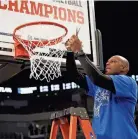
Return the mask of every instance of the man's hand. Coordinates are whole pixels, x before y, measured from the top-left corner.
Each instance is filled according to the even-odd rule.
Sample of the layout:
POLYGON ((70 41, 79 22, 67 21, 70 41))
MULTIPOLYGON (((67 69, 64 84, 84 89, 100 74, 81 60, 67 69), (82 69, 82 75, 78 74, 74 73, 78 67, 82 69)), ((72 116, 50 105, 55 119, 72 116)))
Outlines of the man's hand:
POLYGON ((66 43, 65 44, 65 45, 67 49, 67 50, 72 51, 75 53, 78 52, 80 52, 82 48, 82 43, 79 39, 78 36, 74 35, 72 35, 70 39, 68 39, 66 43))

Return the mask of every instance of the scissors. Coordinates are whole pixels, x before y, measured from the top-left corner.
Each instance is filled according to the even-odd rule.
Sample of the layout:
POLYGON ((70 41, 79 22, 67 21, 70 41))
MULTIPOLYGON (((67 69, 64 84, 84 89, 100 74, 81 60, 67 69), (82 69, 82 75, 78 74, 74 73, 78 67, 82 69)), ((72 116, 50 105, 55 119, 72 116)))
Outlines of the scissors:
POLYGON ((79 33, 80 29, 81 28, 76 28, 76 34, 77 38, 79 33))
MULTIPOLYGON (((76 28, 76 34, 77 38, 80 30, 80 28, 76 28)), ((66 43, 70 40, 69 39, 65 42, 62 43, 66 45, 68 44, 66 43)))

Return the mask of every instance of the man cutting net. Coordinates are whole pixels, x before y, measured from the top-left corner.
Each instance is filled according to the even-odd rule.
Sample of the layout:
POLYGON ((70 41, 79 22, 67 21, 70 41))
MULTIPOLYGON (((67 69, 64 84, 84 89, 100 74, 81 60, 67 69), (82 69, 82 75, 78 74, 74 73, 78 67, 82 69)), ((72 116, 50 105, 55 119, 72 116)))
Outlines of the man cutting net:
POLYGON ((129 64, 128 60, 121 56, 116 55, 112 57, 107 61, 104 75, 90 60, 85 54, 82 50, 82 44, 77 35, 74 35, 67 41, 66 46, 67 48, 70 52, 67 53, 67 70, 70 75, 69 76, 77 83, 81 86, 81 87, 86 89, 88 93, 86 93, 90 96, 94 97, 94 114, 92 124, 94 131, 96 135, 97 139, 138 139, 138 133, 136 127, 134 123, 134 113, 137 100, 137 85, 136 83, 131 77, 127 76, 127 74, 129 70, 129 64), (77 70, 74 57, 74 53, 77 53, 77 57, 81 64, 86 74, 87 75, 83 75, 77 71, 77 70))

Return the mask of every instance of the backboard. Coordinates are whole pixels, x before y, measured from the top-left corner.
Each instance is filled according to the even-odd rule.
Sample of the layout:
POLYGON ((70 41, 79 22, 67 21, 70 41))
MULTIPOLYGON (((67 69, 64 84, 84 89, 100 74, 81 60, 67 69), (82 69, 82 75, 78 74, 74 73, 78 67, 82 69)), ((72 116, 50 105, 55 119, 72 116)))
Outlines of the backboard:
MULTIPOLYGON (((15 55, 15 50, 13 36, 13 32, 15 28, 23 24, 31 22, 46 21, 55 22, 64 25, 68 30, 68 32, 64 39, 66 40, 70 37, 76 32, 76 28, 80 28, 79 37, 80 39, 83 43, 83 49, 86 54, 91 55, 94 64, 100 67, 101 66, 99 61, 101 61, 100 57, 101 53, 101 49, 99 49, 99 43, 97 43, 97 34, 95 20, 94 5, 94 1, 92 0, 88 1, 82 0, 46 0, 48 1, 41 0, 37 1, 33 0, 19 1, 13 0, 9 1, 5 0, 1 0, 3 1, 0 1, 0 19, 2 19, 0 25, 0 63, 4 62, 7 60, 8 62, 12 61, 19 61, 14 57, 15 55)), ((61 63, 65 64, 66 63, 66 59, 64 57, 61 63)), ((54 34, 54 30, 51 30, 51 32, 46 32, 49 34, 54 34)), ((76 60, 77 65, 80 65, 79 61, 76 60)), ((38 34, 42 33, 37 30, 38 34)))

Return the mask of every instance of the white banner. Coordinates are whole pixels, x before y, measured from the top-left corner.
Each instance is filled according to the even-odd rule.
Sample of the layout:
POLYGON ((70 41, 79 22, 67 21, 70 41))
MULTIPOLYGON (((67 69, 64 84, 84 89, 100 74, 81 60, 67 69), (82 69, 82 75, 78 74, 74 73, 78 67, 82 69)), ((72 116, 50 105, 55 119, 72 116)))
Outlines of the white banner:
MULTIPOLYGON (((90 20, 88 16, 88 2, 84 0, 83 1, 77 0, 26 0, 1 0, 0 3, 0 20, 1 18, 0 27, 0 41, 10 42, 14 42, 12 38, 12 35, 15 28, 23 24, 31 22, 40 21, 46 21, 55 22, 65 26, 68 30, 68 32, 65 38, 64 39, 66 40, 71 36, 76 33, 76 28, 80 28, 79 37, 80 39, 83 43, 83 49, 87 54, 91 54, 90 38, 90 34, 91 30, 90 31, 89 24, 90 20)), ((54 34, 56 31, 54 28, 50 30, 52 31, 44 32, 46 33, 50 36, 54 36, 54 34)), ((38 36, 40 33, 40 37, 43 33, 38 30, 37 29, 38 36)), ((91 25, 96 23, 92 23, 93 21, 92 19, 91 21, 91 25)), ((61 35, 59 32, 59 36, 61 35)))

